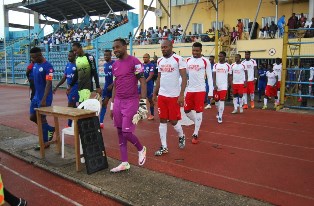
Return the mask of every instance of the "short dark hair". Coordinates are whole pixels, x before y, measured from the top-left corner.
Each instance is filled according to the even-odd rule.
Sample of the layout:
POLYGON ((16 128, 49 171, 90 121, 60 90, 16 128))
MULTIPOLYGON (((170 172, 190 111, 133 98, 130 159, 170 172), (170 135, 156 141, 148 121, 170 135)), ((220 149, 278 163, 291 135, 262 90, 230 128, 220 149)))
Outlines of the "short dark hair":
POLYGON ((275 61, 280 61, 281 63, 281 58, 276 58, 275 61))
POLYGON ((127 44, 125 40, 121 38, 118 38, 113 41, 115 42, 119 42, 124 46, 128 45, 127 44))
POLYGON ((70 50, 69 53, 74 53, 74 51, 72 50, 70 50))
POLYGON ((251 54, 251 51, 245 51, 245 54, 251 54))
POLYGON ((241 54, 235 54, 238 55, 241 60, 241 54))
POLYGON ((215 56, 213 55, 211 55, 208 57, 215 58, 215 56))
POLYGON ((224 57, 226 57, 226 52, 222 51, 219 53, 224 55, 224 57))
POLYGON ((78 42, 74 42, 72 45, 72 48, 74 46, 80 48, 83 46, 78 42))
POLYGON ((202 49, 202 44, 199 42, 195 42, 195 44, 194 42, 192 46, 195 47, 200 47, 198 48, 202 49))
POLYGON ((108 52, 111 53, 112 53, 112 50, 107 49, 103 51, 105 52, 104 53, 108 52))
POLYGON ((31 55, 33 53, 41 53, 41 49, 38 47, 33 47, 30 51, 31 55))

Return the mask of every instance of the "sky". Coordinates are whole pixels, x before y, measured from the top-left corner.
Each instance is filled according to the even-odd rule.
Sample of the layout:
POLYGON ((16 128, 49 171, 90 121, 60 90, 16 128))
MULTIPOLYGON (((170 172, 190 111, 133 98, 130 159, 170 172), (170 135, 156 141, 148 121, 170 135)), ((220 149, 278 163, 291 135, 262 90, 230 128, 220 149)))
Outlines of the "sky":
MULTIPOLYGON (((14 23, 18 24, 27 25, 29 24, 29 18, 28 14, 19 12, 11 11, 9 11, 9 23, 14 23)), ((0 38, 4 38, 4 30, 3 9, 3 4, 10 4, 20 2, 23 0, 0 0, 0 38)), ((147 29, 153 26, 154 28, 156 24, 156 20, 155 15, 153 12, 148 12, 144 22, 144 28, 147 29)), ((135 9, 130 11, 138 14, 139 12, 139 0, 127 0, 128 4, 135 8, 135 9)), ((52 30, 51 26, 47 25, 45 28, 45 34, 52 32, 52 30)), ((144 0, 145 5, 149 5, 151 1, 152 0, 144 0)), ((32 27, 34 23, 32 15, 31 14, 31 19, 30 24, 32 27)), ((10 27, 10 31, 20 30, 21 29, 11 28, 10 27)), ((156 8, 156 0, 154 0, 153 4, 151 5, 156 8)), ((98 19, 96 16, 95 18, 91 18, 94 19, 98 19)))

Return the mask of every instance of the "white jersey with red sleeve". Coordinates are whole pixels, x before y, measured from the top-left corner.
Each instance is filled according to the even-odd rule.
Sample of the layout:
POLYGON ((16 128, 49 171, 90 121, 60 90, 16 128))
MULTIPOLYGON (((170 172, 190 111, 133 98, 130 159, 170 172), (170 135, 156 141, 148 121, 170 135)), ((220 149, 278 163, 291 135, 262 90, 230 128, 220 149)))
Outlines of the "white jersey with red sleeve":
POLYGON ((255 76, 254 75, 254 67, 258 65, 257 64, 255 60, 254 59, 246 60, 246 59, 242 61, 242 64, 245 65, 245 70, 247 70, 247 73, 248 77, 247 81, 254 81, 255 76))
POLYGON ((276 72, 274 71, 271 72, 269 71, 266 72, 267 80, 267 85, 272 86, 274 86, 276 82, 276 76, 278 76, 276 72))
POLYGON ((231 70, 231 66, 227 63, 216 63, 213 68, 213 72, 216 72, 212 75, 216 75, 216 84, 218 88, 218 91, 227 90, 228 86, 228 74, 229 74, 231 70))
POLYGON ((186 69, 187 65, 186 66, 186 61, 181 56, 174 54, 171 57, 167 58, 163 57, 159 58, 157 62, 158 70, 161 74, 160 80, 160 84, 159 93, 157 94, 167 97, 177 97, 180 95, 181 85, 179 81, 180 75, 179 69, 186 69))
POLYGON ((245 68, 244 64, 240 63, 241 64, 233 63, 231 66, 230 74, 234 75, 233 76, 233 84, 244 84, 245 80, 245 68))
POLYGON ((209 87, 210 88, 209 95, 210 96, 214 95, 213 94, 213 85, 212 76, 211 65, 208 59, 202 57, 198 58, 191 57, 187 59, 187 71, 189 79, 189 83, 187 87, 187 92, 205 92, 205 75, 207 75, 209 87))
POLYGON ((273 66, 273 70, 277 73, 278 77, 278 81, 281 81, 281 76, 282 68, 282 64, 281 63, 279 64, 274 63, 273 66))

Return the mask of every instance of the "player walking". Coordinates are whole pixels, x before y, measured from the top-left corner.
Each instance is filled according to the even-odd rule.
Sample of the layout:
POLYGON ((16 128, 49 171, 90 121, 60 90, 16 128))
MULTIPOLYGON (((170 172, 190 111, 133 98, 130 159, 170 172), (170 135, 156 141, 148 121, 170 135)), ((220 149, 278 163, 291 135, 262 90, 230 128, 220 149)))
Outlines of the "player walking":
POLYGON ((195 128, 192 137, 192 143, 197 144, 199 140, 198 137, 199 130, 201 125, 204 107, 204 102, 206 93, 205 86, 206 82, 204 80, 205 74, 208 80, 207 82, 209 86, 209 90, 208 94, 209 98, 213 96, 213 83, 212 76, 211 65, 208 59, 202 57, 202 44, 198 42, 195 42, 192 47, 192 57, 187 59, 187 71, 189 78, 189 83, 187 87, 187 92, 185 100, 184 110, 188 118, 195 122, 195 128), (191 110, 195 110, 196 112, 195 116, 191 110))
POLYGON ((222 123, 222 118, 224 110, 225 102, 227 94, 228 82, 228 74, 230 73, 231 67, 225 60, 226 55, 227 54, 223 51, 219 53, 219 62, 214 65, 213 71, 213 75, 214 95, 215 102, 218 112, 217 116, 218 122, 218 123, 222 123))
POLYGON ((277 73, 278 79, 277 84, 276 82, 277 92, 277 97, 278 97, 276 101, 277 101, 276 103, 277 107, 279 105, 280 97, 280 85, 281 79, 282 65, 281 60, 280 58, 276 58, 275 63, 273 65, 273 70, 277 73))
POLYGON ((172 42, 168 40, 163 40, 161 44, 161 49, 163 57, 159 58, 157 62, 158 72, 158 76, 154 93, 154 101, 157 101, 157 94, 158 96, 158 109, 160 120, 159 132, 161 141, 161 145, 160 149, 155 152, 155 156, 160 156, 163 154, 168 153, 167 140, 167 119, 172 124, 179 137, 179 147, 184 149, 185 145, 185 136, 183 132, 181 124, 177 121, 181 119, 180 106, 183 106, 184 102, 184 93, 186 86, 187 82, 186 67, 186 62, 181 56, 174 54, 172 50, 173 48, 172 42), (181 75, 182 80, 181 89, 179 81, 181 75))
POLYGON ((247 71, 247 86, 248 87, 244 88, 243 100, 244 104, 243 108, 246 109, 248 109, 248 95, 250 95, 250 104, 251 108, 254 108, 255 106, 254 101, 255 83, 257 79, 257 64, 255 60, 250 58, 250 51, 245 51, 245 60, 242 61, 242 64, 244 64, 247 71))
POLYGON ((266 72, 267 80, 267 84, 265 92, 264 103, 264 105, 262 109, 267 109, 267 101, 272 97, 276 98, 275 99, 275 110, 277 107, 277 103, 276 103, 278 98, 277 93, 277 85, 276 85, 278 81, 278 77, 277 73, 273 70, 272 65, 268 65, 270 66, 269 71, 266 72))
POLYGON ((243 109, 242 107, 243 103, 242 99, 243 95, 243 88, 246 88, 247 70, 245 70, 245 66, 241 63, 241 56, 240 54, 236 54, 235 57, 235 64, 234 62, 231 66, 230 74, 232 74, 231 77, 232 81, 233 99, 234 109, 232 112, 232 114, 236 114, 238 111, 238 106, 239 108, 240 113, 243 113, 243 109))

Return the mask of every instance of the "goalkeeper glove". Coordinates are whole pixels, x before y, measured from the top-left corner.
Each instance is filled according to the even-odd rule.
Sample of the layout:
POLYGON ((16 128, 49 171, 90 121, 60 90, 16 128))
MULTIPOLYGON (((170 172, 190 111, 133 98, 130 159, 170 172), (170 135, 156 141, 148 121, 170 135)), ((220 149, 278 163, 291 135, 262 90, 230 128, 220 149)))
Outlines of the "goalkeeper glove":
POLYGON ((132 122, 133 124, 137 124, 140 120, 147 118, 147 112, 148 114, 146 103, 146 99, 140 99, 139 106, 137 113, 133 116, 132 122))

